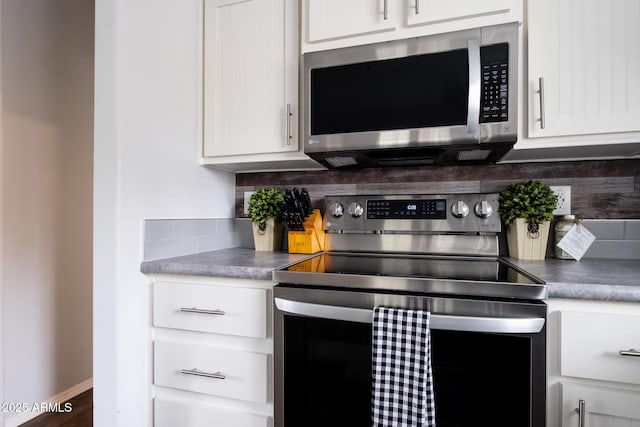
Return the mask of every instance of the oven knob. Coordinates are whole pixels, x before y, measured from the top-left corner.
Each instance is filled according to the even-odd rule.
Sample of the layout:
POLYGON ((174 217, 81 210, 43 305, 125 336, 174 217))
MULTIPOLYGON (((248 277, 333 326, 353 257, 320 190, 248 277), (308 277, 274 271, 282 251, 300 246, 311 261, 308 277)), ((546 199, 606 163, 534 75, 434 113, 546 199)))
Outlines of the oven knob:
POLYGON ((353 202, 349 205, 348 210, 349 214, 354 218, 356 218, 360 217, 364 213, 364 209, 362 205, 357 202, 353 202))
POLYGON ((344 212, 344 208, 342 204, 338 202, 334 202, 329 205, 328 210, 330 214, 331 215, 336 218, 339 218, 343 216, 344 212))
POLYGON ((486 218, 490 217, 493 213, 493 209, 490 203, 486 201, 481 201, 476 204, 474 209, 476 216, 480 217, 481 218, 486 218))
POLYGON ((454 217, 459 218, 463 218, 467 216, 469 212, 469 208, 465 202, 460 200, 454 203, 451 208, 452 213, 454 217))

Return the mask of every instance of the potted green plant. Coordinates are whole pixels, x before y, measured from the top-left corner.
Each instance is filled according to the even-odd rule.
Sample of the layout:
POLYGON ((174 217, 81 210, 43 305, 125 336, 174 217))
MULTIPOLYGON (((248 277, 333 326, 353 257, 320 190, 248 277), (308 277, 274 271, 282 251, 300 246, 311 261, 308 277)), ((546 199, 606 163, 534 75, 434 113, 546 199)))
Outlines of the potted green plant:
POLYGON ((515 182, 509 185, 499 193, 499 214, 507 229, 507 241, 509 249, 509 256, 519 259, 544 259, 546 250, 549 231, 549 225, 558 202, 556 194, 547 185, 535 180, 515 182))
POLYGON ((260 188, 253 193, 250 198, 248 207, 249 213, 252 223, 255 248, 258 251, 274 251, 280 249, 282 240, 282 203, 284 200, 283 194, 280 190, 273 188, 260 188))

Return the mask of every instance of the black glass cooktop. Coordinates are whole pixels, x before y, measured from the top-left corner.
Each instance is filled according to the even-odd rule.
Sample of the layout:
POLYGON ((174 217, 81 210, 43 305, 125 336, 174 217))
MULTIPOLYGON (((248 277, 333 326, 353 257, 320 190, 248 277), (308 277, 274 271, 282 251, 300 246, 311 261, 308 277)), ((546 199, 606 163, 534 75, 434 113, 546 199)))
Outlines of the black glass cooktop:
POLYGON ((546 288, 545 283, 499 258, 489 257, 409 255, 389 254, 343 253, 323 253, 273 272, 275 282, 304 285, 368 289, 372 288, 405 291, 475 295, 485 295, 542 299, 546 298, 546 288))
POLYGON ((359 254, 333 254, 325 253, 287 267, 287 271, 342 274, 347 275, 363 275, 442 279, 526 283, 543 283, 526 275, 498 258, 460 257, 410 256, 359 254))

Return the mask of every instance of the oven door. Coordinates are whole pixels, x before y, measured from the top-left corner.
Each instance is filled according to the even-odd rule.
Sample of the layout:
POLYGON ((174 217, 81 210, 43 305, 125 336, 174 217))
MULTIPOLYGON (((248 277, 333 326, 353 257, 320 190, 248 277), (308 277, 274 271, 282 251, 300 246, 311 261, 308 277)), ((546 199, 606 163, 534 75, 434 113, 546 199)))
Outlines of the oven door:
POLYGON ((545 358, 546 306, 541 302, 493 301, 319 289, 279 285, 274 288, 275 427, 310 426, 371 426, 372 308, 379 306, 428 310, 431 314, 431 351, 436 409, 436 423, 437 427, 487 425, 544 427, 546 402, 546 362, 545 358))

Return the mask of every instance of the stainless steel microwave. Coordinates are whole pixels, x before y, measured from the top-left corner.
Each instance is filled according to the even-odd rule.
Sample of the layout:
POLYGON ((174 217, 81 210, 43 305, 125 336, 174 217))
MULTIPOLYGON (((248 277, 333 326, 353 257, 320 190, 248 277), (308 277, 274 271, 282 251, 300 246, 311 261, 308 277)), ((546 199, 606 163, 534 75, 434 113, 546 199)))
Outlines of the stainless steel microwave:
POLYGON ((472 163, 490 163, 498 160, 511 149, 517 138, 518 22, 449 33, 308 53, 303 56, 303 125, 304 151, 308 156, 330 168, 472 163))

